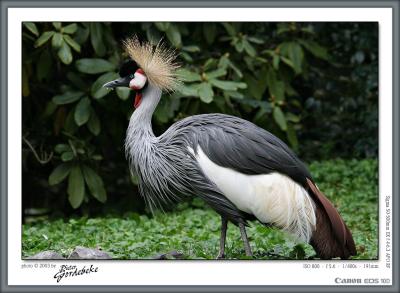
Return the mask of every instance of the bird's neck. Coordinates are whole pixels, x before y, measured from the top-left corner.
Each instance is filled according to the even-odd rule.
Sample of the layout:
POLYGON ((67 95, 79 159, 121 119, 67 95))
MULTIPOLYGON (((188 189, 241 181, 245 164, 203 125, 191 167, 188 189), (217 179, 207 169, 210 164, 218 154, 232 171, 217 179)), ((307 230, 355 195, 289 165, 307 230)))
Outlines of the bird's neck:
POLYGON ((141 102, 137 109, 133 113, 130 119, 130 121, 127 135, 129 136, 132 135, 132 140, 138 135, 142 135, 154 137, 154 135, 151 122, 153 114, 160 100, 161 96, 161 90, 158 88, 150 84, 146 88, 143 92, 141 102))

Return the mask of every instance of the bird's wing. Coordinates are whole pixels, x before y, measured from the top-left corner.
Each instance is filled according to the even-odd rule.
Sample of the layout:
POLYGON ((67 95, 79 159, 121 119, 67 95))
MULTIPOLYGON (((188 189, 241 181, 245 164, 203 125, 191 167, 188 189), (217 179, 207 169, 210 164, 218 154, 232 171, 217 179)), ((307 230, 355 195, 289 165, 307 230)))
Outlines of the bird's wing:
POLYGON ((206 114, 188 117, 174 124, 167 132, 175 132, 179 136, 184 137, 194 150, 199 146, 211 161, 221 166, 229 168, 245 174, 253 175, 262 174, 268 174, 274 172, 278 172, 287 176, 304 186, 306 185, 306 178, 312 178, 306 167, 289 148, 285 143, 267 131, 257 126, 250 122, 237 117, 220 114, 206 114))

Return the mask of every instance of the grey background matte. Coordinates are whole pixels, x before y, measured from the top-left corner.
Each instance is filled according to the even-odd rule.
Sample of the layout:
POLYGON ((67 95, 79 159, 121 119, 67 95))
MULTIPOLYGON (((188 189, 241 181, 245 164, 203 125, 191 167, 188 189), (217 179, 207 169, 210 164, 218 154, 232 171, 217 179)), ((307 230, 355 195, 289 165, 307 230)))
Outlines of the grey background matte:
POLYGON ((400 112, 399 93, 399 2, 394 0, 388 1, 348 1, 344 0, 334 1, 242 1, 183 1, 106 1, 102 0, 92 1, 34 1, 2 0, 1 5, 1 61, 0 71, 1 75, 0 92, 1 96, 0 103, 1 139, 0 162, 1 179, 0 183, 1 199, 0 213, 1 225, 1 273, 0 278, 1 292, 78 292, 82 291, 89 292, 210 292, 341 292, 399 292, 399 282, 398 278, 399 270, 399 197, 399 135, 399 116, 400 112), (7 62, 7 7, 391 7, 393 11, 393 100, 393 208, 393 285, 389 287, 373 286, 260 286, 138 286, 7 286, 7 264, 9 260, 7 254, 7 164, 13 164, 7 158, 7 67, 12 65, 7 62))

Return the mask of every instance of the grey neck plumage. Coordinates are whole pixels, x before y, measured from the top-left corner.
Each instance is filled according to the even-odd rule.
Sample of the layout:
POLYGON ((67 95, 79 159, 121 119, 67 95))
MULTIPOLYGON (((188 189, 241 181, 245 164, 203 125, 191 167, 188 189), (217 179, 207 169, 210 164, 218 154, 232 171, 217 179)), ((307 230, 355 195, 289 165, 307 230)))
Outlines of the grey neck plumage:
POLYGON ((151 121, 153 114, 161 98, 161 90, 153 85, 149 84, 146 89, 142 93, 142 98, 141 103, 137 109, 132 113, 126 135, 125 144, 125 153, 130 165, 131 172, 135 174, 139 174, 140 168, 144 166, 149 162, 149 158, 152 158, 152 154, 157 151, 156 143, 158 139, 153 133, 151 121))
POLYGON ((141 103, 137 109, 133 113, 131 117, 127 133, 127 140, 136 140, 138 139, 137 135, 143 138, 142 136, 154 137, 151 122, 152 116, 160 100, 161 96, 161 90, 158 88, 150 84, 148 84, 147 88, 143 91, 141 103))

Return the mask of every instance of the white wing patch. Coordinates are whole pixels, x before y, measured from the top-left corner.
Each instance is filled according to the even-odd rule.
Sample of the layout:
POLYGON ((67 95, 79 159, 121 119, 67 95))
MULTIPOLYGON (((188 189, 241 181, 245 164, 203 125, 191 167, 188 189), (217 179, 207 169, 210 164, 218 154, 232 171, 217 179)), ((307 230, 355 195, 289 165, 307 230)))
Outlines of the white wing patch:
POLYGON ((196 158, 202 170, 205 174, 239 210, 253 215, 263 223, 267 223, 272 224, 295 235, 301 240, 308 243, 316 224, 315 207, 306 190, 287 176, 278 173, 274 173, 262 175, 246 175, 231 169, 219 166, 210 160, 199 146, 196 154, 190 147, 189 150, 196 158))

